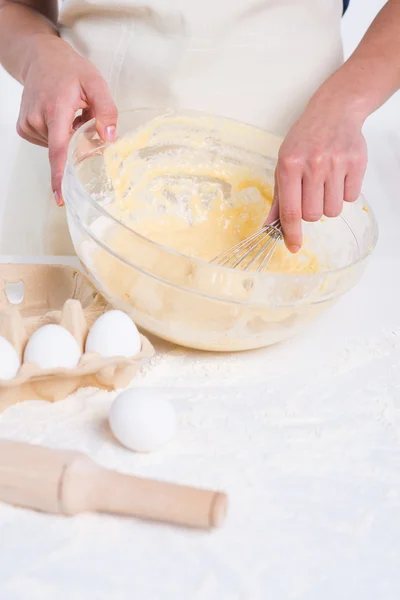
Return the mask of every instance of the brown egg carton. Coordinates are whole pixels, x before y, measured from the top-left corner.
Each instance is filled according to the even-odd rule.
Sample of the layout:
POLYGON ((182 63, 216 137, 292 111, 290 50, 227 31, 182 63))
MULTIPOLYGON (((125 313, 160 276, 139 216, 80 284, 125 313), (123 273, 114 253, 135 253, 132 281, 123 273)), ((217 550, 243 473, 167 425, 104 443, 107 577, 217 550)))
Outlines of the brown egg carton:
POLYGON ((118 357, 106 358, 94 353, 84 353, 86 338, 91 326, 100 315, 112 308, 103 297, 80 271, 69 266, 57 265, 26 265, 4 264, 0 266, 0 335, 6 338, 15 348, 22 362, 23 355, 27 342, 36 330, 47 324, 59 324, 69 331, 75 338, 83 354, 76 369, 64 369, 42 370, 36 364, 23 363, 15 379, 0 382, 0 410, 12 404, 28 399, 45 399, 51 401, 63 399, 81 387, 94 386, 111 390, 126 387, 131 381, 145 360, 154 355, 154 350, 147 338, 141 335, 142 347, 140 354, 132 358, 118 357))

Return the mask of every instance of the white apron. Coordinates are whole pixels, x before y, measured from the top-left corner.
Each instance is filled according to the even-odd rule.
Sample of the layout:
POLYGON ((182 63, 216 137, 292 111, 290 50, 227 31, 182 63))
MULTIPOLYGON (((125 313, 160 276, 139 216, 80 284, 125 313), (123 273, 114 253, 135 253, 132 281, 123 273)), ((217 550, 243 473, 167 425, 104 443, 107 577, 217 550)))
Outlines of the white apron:
MULTIPOLYGON (((66 0, 61 15, 62 35, 76 50, 94 63, 108 82, 112 95, 120 110, 146 106, 195 109, 246 121, 283 136, 301 113, 312 94, 331 73, 338 68, 343 60, 340 28, 343 0, 211 0, 66 0)), ((68 233, 64 209, 57 208, 51 194, 46 150, 22 142, 9 190, 0 239, 0 254, 72 254, 73 250, 68 233)))

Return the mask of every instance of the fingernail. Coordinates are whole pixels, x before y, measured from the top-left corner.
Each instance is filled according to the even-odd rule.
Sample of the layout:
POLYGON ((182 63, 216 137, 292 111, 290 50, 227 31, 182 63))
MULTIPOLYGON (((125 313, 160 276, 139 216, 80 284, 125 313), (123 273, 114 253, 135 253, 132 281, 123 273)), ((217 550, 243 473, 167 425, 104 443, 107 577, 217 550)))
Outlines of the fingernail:
POLYGON ((300 250, 300 246, 296 245, 291 245, 288 247, 290 252, 294 254, 295 254, 300 250))
POLYGON ((110 142, 114 142, 116 138, 116 127, 114 126, 108 126, 105 131, 105 141, 110 142))
POLYGON ((64 204, 64 202, 59 192, 55 191, 54 193, 54 197, 57 205, 58 207, 62 207, 64 204))

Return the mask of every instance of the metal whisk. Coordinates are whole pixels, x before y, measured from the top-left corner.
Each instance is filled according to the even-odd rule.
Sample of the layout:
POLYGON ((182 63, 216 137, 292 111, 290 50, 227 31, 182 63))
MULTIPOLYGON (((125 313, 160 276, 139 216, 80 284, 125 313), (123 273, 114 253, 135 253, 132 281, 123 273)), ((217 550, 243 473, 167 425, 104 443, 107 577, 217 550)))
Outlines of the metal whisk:
POLYGON ((283 233, 281 224, 279 219, 268 225, 264 226, 260 231, 248 237, 242 241, 226 250, 214 258, 210 263, 231 268, 239 268, 243 270, 253 270, 259 272, 266 270, 272 257, 278 242, 283 239, 283 233))

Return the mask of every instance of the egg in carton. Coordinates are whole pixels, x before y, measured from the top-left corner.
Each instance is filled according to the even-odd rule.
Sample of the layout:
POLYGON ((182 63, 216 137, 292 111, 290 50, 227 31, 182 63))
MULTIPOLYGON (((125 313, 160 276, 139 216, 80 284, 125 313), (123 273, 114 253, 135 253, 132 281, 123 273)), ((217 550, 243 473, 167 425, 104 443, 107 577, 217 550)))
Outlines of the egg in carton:
POLYGON ((95 386, 111 390, 126 387, 131 381, 143 363, 154 354, 154 349, 146 337, 140 334, 141 352, 133 358, 119 357, 103 357, 95 353, 85 353, 86 338, 91 327, 97 318, 112 308, 102 295, 98 293, 86 277, 76 269, 61 265, 13 265, 5 264, 0 266, 0 334, 14 346, 22 364, 14 379, 0 380, 0 409, 27 399, 35 400, 40 399, 55 401, 63 399, 81 387, 95 386), (58 324, 70 332, 79 345, 82 355, 76 368, 70 369, 61 368, 44 370, 32 363, 22 362, 26 344, 35 331, 48 324, 58 324))

